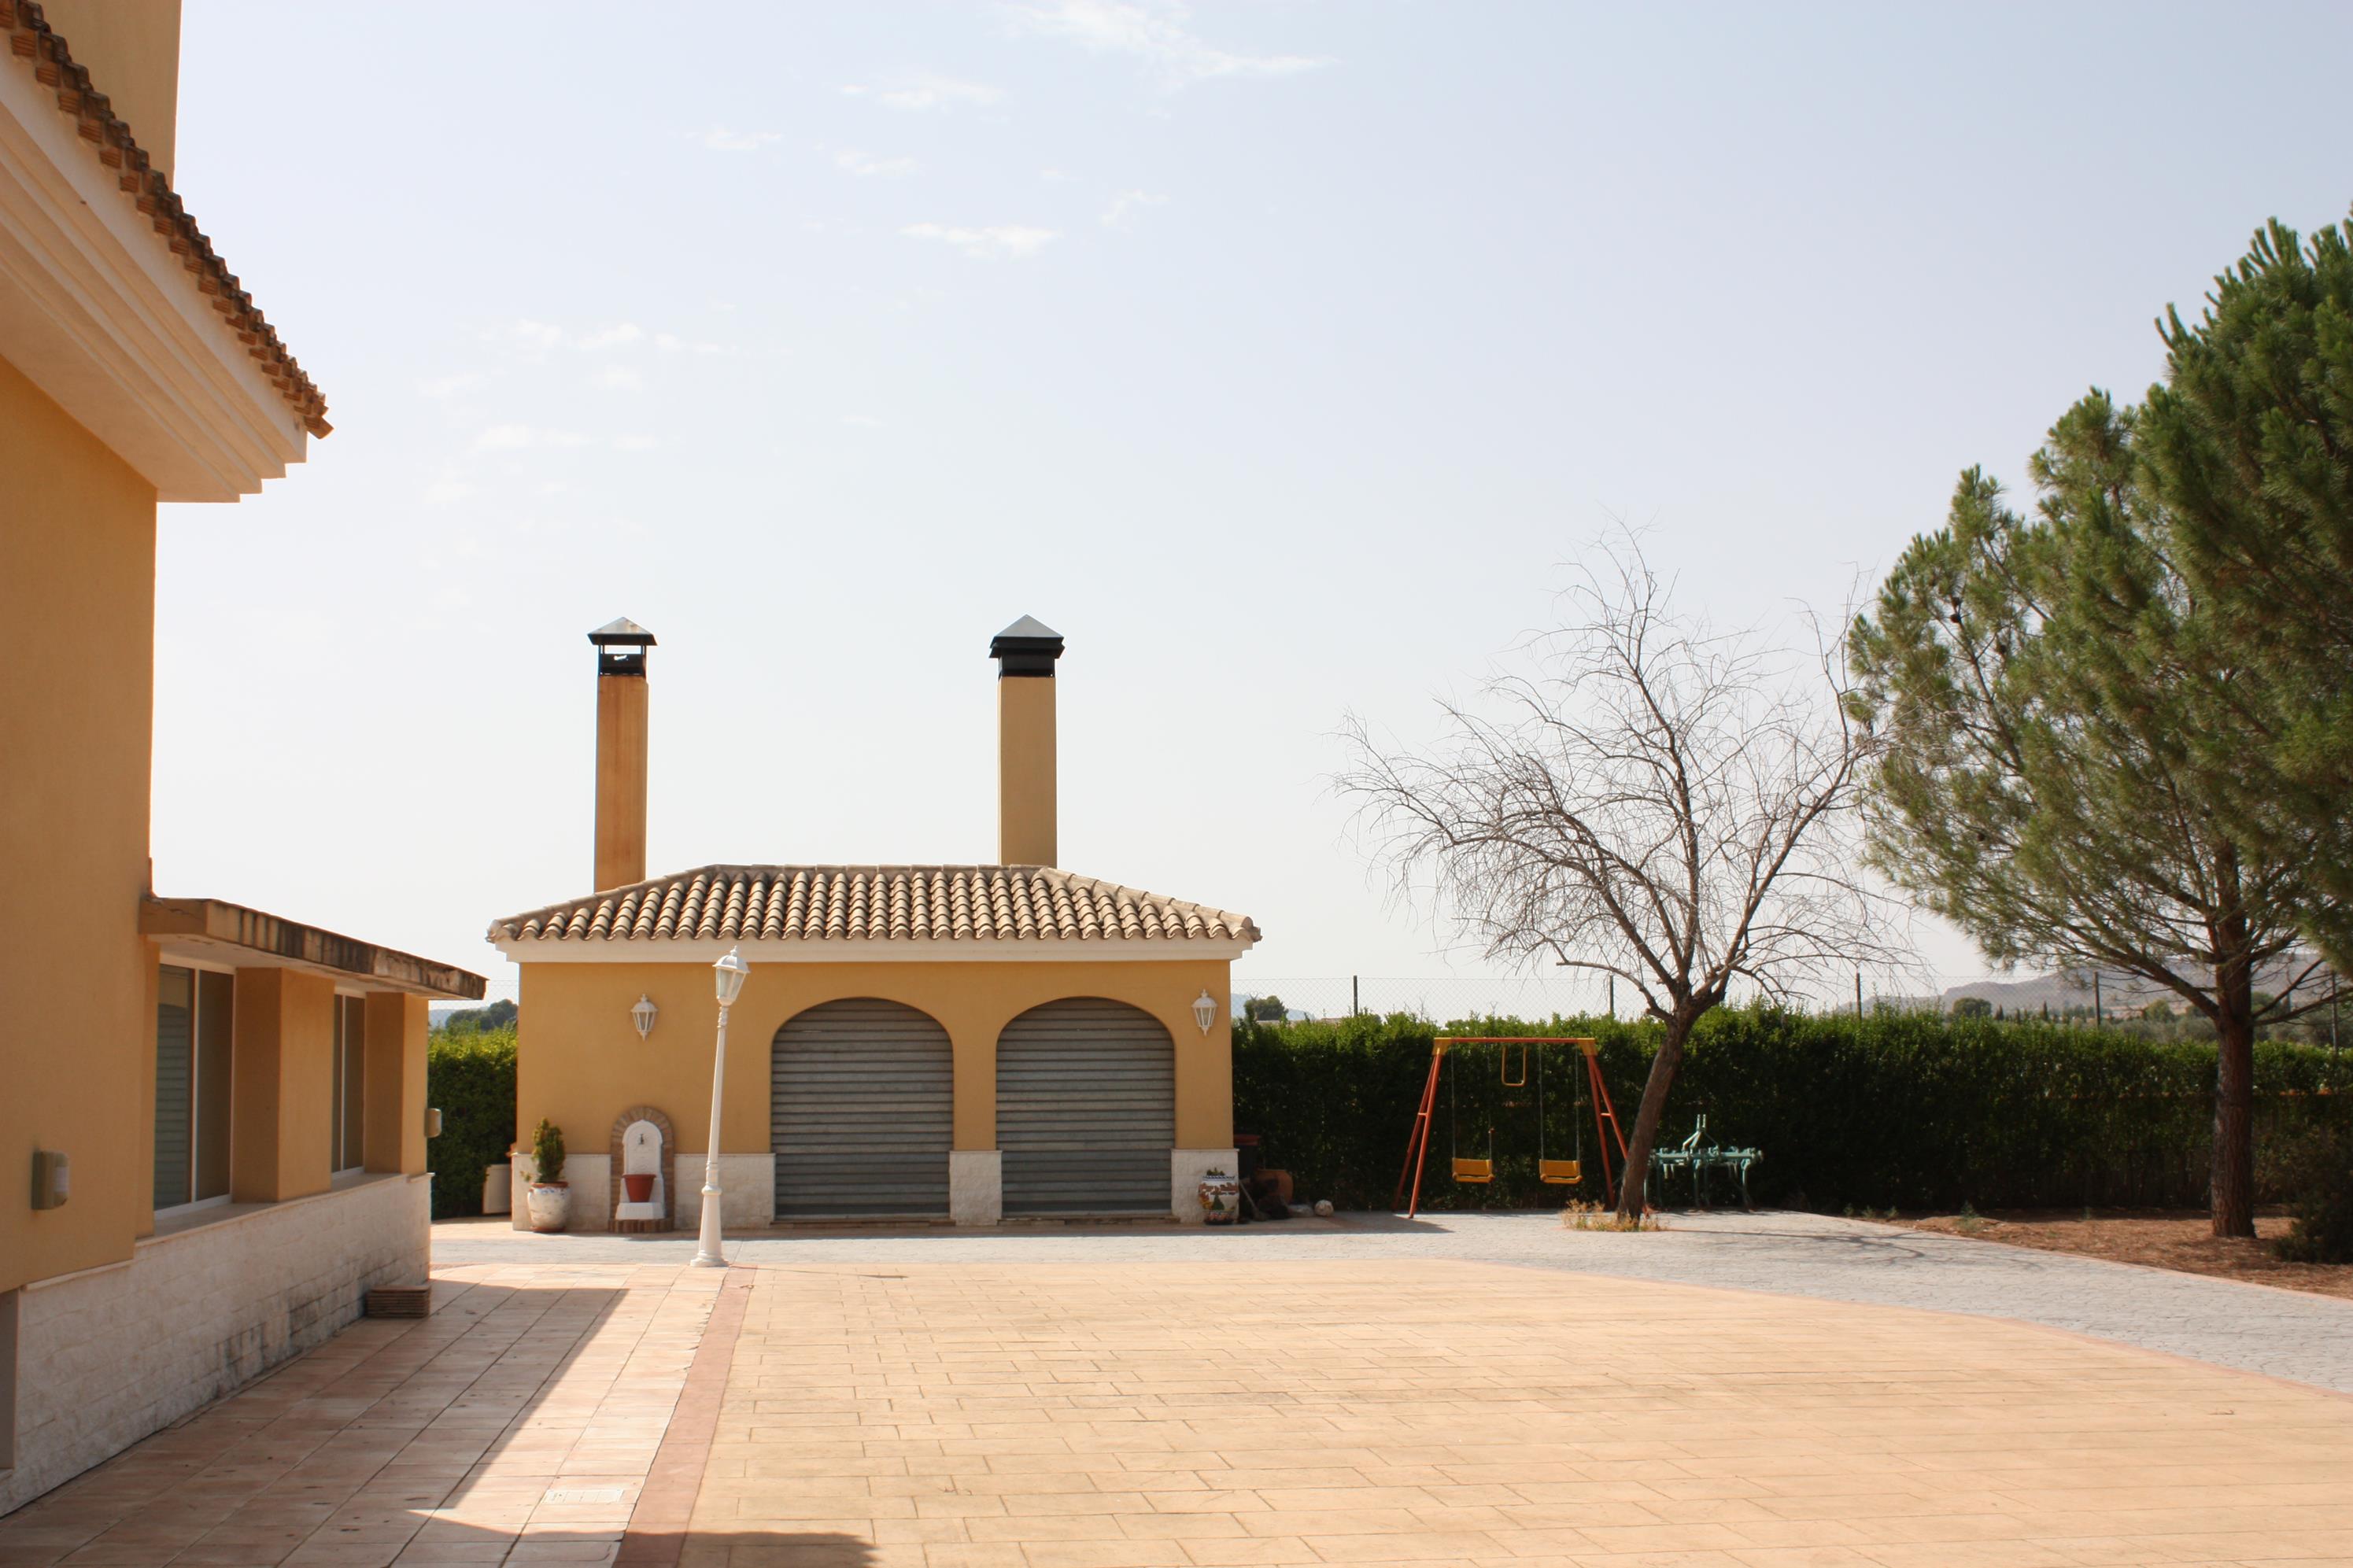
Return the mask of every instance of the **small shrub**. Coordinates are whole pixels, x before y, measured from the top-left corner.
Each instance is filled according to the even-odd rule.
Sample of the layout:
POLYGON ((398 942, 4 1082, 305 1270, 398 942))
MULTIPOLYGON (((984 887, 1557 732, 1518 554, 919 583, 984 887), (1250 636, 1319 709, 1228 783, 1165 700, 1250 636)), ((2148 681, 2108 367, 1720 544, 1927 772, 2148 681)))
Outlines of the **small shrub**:
POLYGON ((543 1184, 562 1182, 566 1157, 566 1150, 561 1131, 543 1117, 534 1131, 533 1149, 538 1181, 543 1184))
POLYGON ((2305 1166, 2301 1193, 2290 1205, 2294 1222, 2290 1234, 2276 1244, 2276 1255, 2288 1261, 2334 1264, 2353 1263, 2353 1139, 2343 1139, 2314 1152, 2305 1166))

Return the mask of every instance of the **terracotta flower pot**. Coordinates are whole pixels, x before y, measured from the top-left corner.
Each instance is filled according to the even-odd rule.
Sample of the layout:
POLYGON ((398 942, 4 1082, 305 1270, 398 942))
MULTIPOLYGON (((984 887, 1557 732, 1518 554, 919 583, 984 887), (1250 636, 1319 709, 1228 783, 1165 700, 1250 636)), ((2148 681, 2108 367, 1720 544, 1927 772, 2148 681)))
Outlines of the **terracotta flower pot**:
POLYGON ((651 1202, 656 1177, 651 1173, 624 1173, 623 1180, 627 1201, 632 1204, 647 1204, 651 1202))

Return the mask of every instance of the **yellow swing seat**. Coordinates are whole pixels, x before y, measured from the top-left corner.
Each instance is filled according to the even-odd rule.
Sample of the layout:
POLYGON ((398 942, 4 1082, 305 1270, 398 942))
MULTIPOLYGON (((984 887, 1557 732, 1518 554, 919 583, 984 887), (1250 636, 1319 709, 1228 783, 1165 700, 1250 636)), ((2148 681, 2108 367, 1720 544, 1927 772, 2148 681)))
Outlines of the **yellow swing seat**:
POLYGON ((1493 1178, 1493 1161, 1489 1159, 1455 1158, 1451 1161, 1453 1180, 1457 1183, 1477 1184, 1492 1184, 1493 1178))
POLYGON ((1581 1161, 1574 1159, 1568 1160, 1539 1159, 1539 1179, 1546 1184, 1576 1184, 1581 1181, 1581 1161))

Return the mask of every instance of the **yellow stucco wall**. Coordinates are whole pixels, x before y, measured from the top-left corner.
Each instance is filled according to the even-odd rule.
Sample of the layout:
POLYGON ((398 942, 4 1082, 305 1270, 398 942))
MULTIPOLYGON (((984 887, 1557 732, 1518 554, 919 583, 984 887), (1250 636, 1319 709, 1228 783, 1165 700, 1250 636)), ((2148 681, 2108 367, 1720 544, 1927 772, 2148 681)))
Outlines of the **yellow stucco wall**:
POLYGON ((999 710, 999 862, 1008 865, 1058 866, 1056 681, 1050 677, 1002 677, 997 682, 999 710))
MULTIPOLYGON (((917 1007, 939 1022, 951 1037, 955 1067, 954 1147, 964 1151, 996 1148, 996 1040, 1006 1024, 1029 1008, 1063 997, 1095 996, 1127 1002, 1160 1018, 1175 1041, 1176 1147, 1219 1149, 1231 1144, 1231 1070, 1226 961, 755 964, 731 1016, 722 1152, 752 1154, 770 1149, 770 1052, 776 1030, 798 1012, 829 1000, 872 996, 917 1007), (1217 1021, 1206 1037, 1194 1021, 1190 1005, 1205 988, 1216 999, 1217 1021)), ((706 1145, 716 1004, 708 963, 524 963, 521 964, 517 1134, 524 1145, 540 1118, 556 1123, 575 1152, 601 1152, 614 1119, 623 1109, 645 1102, 666 1111, 679 1130, 681 1150, 702 1152, 706 1145), (628 1012, 642 993, 660 1009, 649 1038, 638 1040, 628 1012)))
POLYGON ((152 709, 155 491, 4 362, 0 363, 0 622, 7 630, 8 673, 0 681, 0 860, 11 895, 0 900, 0 992, 8 1012, 0 1042, 0 1288, 125 1258, 144 1222, 152 1179, 152 1139, 143 1115, 153 1068, 148 949, 135 927, 147 872, 152 709), (61 1150, 71 1159, 72 1194, 65 1207, 36 1213, 29 1206, 31 1156, 37 1148, 61 1150))
POLYGON ((599 674, 597 686, 596 789, 595 803, 595 887, 598 890, 636 883, 646 878, 649 700, 647 676, 599 674))
POLYGON ((113 112, 123 121, 157 168, 170 179, 174 169, 182 0, 45 0, 43 15, 55 32, 64 38, 76 61, 90 71, 94 85, 109 98, 113 112))
POLYGON ((332 1088, 334 982, 326 976, 278 968, 241 968, 236 973, 231 1166, 233 1196, 237 1202, 277 1201, 325 1191, 330 1186, 329 1107, 332 1088))
POLYGON ((426 998, 388 992, 368 993, 364 1004, 364 1050, 365 1077, 364 1147, 365 1166, 369 1171, 421 1173, 427 1170, 427 1149, 424 1126, 429 1009, 426 998))

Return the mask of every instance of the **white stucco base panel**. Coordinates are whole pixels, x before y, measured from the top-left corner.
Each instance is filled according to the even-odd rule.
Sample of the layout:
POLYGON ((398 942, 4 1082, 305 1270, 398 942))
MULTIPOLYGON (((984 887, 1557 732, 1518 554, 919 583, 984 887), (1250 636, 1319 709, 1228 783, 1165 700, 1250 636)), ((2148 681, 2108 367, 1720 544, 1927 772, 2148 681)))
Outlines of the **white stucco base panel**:
POLYGON ((430 1177, 386 1174, 311 1197, 221 1212, 221 1218, 139 1242, 130 1261, 27 1285, 18 1300, 17 1464, 0 1475, 0 1513, 5 1513, 290 1358, 321 1343, 360 1316, 365 1291, 380 1284, 424 1282, 429 1264, 430 1177))
POLYGON ((989 1226, 1002 1221, 1002 1151, 994 1150, 974 1151, 952 1151, 949 1157, 950 1217, 956 1226, 989 1226))
POLYGON ((1231 1177, 1239 1173, 1238 1152, 1234 1149, 1172 1149, 1171 1213, 1180 1223, 1205 1224, 1205 1214, 1200 1205, 1198 1184, 1213 1168, 1231 1177))
MULTIPOLYGON (((721 1154, 722 1224, 729 1229, 769 1226, 774 1221, 774 1155, 765 1152, 721 1154)), ((605 1232, 612 1229, 609 1154, 568 1154, 564 1172, 573 1197, 566 1230, 575 1233, 605 1232)), ((679 1192, 672 1211, 675 1227, 691 1234, 699 1226, 705 1159, 703 1152, 681 1149, 674 1157, 679 1192)), ((527 1182, 521 1173, 531 1165, 528 1158, 517 1160, 512 1198, 513 1229, 529 1231, 527 1182)))
MULTIPOLYGON (((775 1222, 775 1156, 770 1153, 721 1153, 722 1225, 728 1229, 765 1227, 775 1222)), ((675 1157, 679 1191, 676 1211, 679 1228, 691 1233, 698 1230, 706 1162, 704 1152, 681 1149, 675 1157)))

